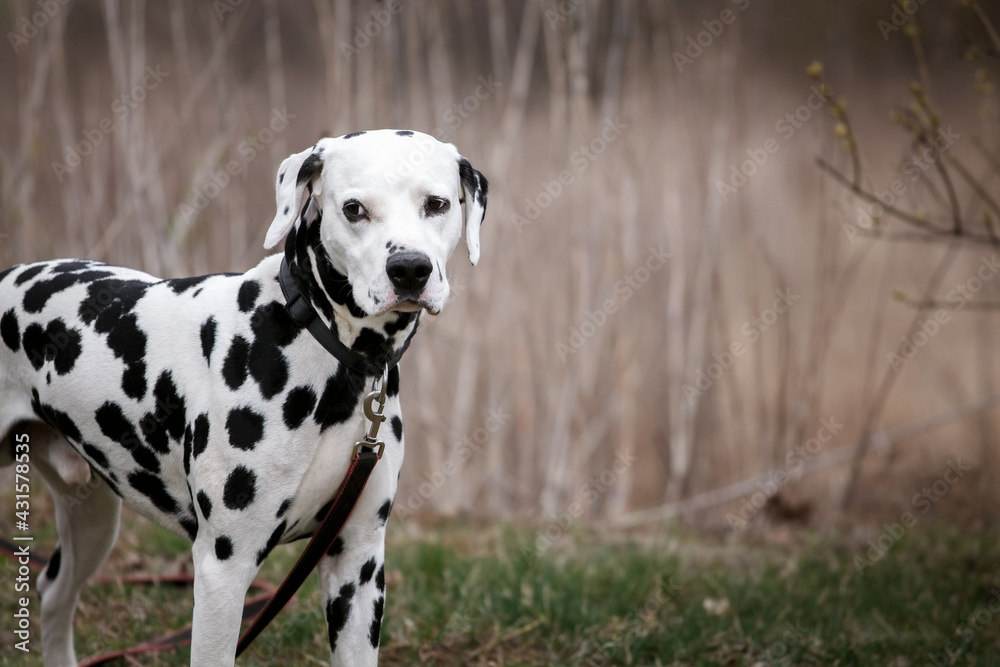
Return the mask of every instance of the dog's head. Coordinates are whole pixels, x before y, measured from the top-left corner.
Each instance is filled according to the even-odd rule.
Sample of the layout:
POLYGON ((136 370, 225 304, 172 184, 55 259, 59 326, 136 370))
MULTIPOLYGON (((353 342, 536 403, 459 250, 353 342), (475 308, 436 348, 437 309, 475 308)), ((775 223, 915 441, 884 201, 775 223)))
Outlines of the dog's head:
POLYGON ((264 248, 272 248, 287 235, 286 254, 290 260, 309 253, 311 266, 302 269, 313 273, 327 291, 344 291, 344 286, 332 287, 322 273, 325 263, 346 280, 353 303, 365 316, 395 311, 410 312, 425 309, 434 314, 440 312, 451 292, 444 266, 459 242, 463 224, 471 263, 476 265, 480 252, 480 226, 484 217, 488 191, 487 180, 450 144, 443 143, 426 134, 404 130, 376 130, 323 139, 313 147, 284 159, 278 171, 276 189, 277 213, 267 233, 264 248))

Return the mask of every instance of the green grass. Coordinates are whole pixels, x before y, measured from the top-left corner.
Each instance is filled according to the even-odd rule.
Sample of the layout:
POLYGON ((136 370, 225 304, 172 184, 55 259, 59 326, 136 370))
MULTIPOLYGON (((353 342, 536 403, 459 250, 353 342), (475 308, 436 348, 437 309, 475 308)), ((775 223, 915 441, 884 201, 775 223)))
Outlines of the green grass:
MULTIPOLYGON (((956 528, 928 525, 911 531, 874 565, 859 572, 853 560, 868 548, 864 543, 800 533, 775 544, 756 538, 735 540, 699 536, 674 529, 658 537, 599 539, 595 532, 578 531, 541 553, 533 551, 533 534, 511 526, 479 528, 457 524, 431 529, 418 538, 402 538, 403 528, 391 522, 387 575, 389 595, 383 632, 382 665, 767 665, 923 665, 936 664, 997 665, 1000 654, 1000 601, 989 607, 1000 586, 1000 532, 969 533, 956 528)), ((190 611, 191 591, 166 587, 124 587, 95 583, 84 594, 77 622, 77 646, 81 657, 127 645, 186 624, 190 611)), ((325 630, 316 582, 312 578, 293 603, 258 641, 241 665, 326 665, 325 630)), ((137 568, 183 562, 187 544, 146 523, 129 521, 129 548, 119 546, 105 572, 111 575, 118 566, 137 568)), ((265 564, 260 578, 276 584, 297 555, 302 544, 279 548, 265 564)), ((186 650, 141 658, 142 665, 186 665, 186 650)), ((13 657, 6 632, 0 665, 40 664, 39 660, 13 657)), ((11 594, 0 597, 0 617, 10 619, 11 594)), ((14 568, 7 560, 0 564, 0 581, 11 581, 14 568)))

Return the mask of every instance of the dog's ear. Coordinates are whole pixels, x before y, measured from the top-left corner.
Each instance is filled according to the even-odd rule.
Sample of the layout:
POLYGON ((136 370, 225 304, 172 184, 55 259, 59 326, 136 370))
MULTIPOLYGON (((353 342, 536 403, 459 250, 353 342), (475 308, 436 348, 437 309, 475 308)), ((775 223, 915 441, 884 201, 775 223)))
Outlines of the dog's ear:
POLYGON ((313 194, 316 181, 321 174, 323 163, 322 158, 323 146, 321 141, 313 147, 288 157, 280 165, 276 180, 276 214, 265 237, 264 248, 271 249, 282 240, 302 213, 309 196, 313 194))
POLYGON ((473 168, 467 159, 460 157, 458 162, 462 193, 462 203, 464 216, 466 240, 471 264, 476 266, 480 255, 480 228, 484 218, 488 195, 488 181, 480 172, 473 168))

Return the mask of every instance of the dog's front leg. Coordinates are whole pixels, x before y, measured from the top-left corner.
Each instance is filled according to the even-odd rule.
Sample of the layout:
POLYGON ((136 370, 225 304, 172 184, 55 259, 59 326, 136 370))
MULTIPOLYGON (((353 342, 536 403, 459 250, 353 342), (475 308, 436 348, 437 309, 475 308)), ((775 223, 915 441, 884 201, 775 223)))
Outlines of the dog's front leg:
POLYGON ((319 574, 333 667, 375 667, 378 662, 379 638, 385 601, 384 552, 385 527, 383 521, 376 519, 362 521, 346 527, 329 552, 319 563, 319 574))
POLYGON ((245 595, 259 568, 252 556, 249 560, 239 558, 236 553, 221 561, 215 543, 210 544, 199 535, 194 544, 193 553, 195 573, 191 652, 190 667, 230 667, 234 665, 245 595))

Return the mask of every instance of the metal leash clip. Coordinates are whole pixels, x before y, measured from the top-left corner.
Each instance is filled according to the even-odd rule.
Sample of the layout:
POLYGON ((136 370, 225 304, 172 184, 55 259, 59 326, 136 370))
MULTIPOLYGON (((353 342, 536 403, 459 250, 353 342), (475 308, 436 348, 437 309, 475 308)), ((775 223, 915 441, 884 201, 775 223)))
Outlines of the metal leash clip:
POLYGON ((364 400, 363 406, 365 415, 371 423, 369 430, 362 440, 358 441, 354 449, 355 459, 360 453, 362 448, 374 449, 378 459, 382 457, 385 446, 384 442, 377 439, 379 428, 386 418, 383 414, 386 398, 388 366, 385 366, 382 377, 373 383, 373 391, 368 394, 364 400), (376 410, 373 404, 378 401, 378 407, 376 410))

